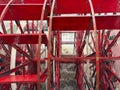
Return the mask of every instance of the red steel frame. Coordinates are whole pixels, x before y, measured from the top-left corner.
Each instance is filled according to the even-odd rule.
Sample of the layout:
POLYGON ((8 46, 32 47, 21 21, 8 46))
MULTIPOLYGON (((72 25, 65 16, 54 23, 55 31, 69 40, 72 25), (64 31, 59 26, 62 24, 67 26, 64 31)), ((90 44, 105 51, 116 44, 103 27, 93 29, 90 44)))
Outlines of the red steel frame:
POLYGON ((2 32, 0 34, 0 41, 1 47, 7 55, 0 54, 0 57, 4 59, 4 61, 1 61, 0 66, 2 68, 4 68, 0 70, 0 89, 8 90, 12 88, 10 83, 17 83, 17 90, 20 90, 22 83, 27 89, 31 90, 35 89, 40 90, 40 86, 41 82, 45 82, 47 79, 47 90, 51 90, 52 89, 56 90, 60 90, 60 63, 72 63, 76 64, 77 71, 76 75, 77 85, 79 90, 85 90, 85 84, 89 90, 110 90, 108 89, 114 90, 114 84, 113 77, 120 82, 120 78, 116 74, 116 73, 112 71, 112 66, 110 65, 112 61, 120 59, 120 56, 116 57, 112 57, 111 52, 111 48, 115 45, 120 35, 120 31, 114 38, 110 44, 108 38, 110 36, 110 32, 112 32, 108 30, 120 29, 119 24, 120 22, 119 17, 116 13, 120 11, 119 8, 119 1, 117 0, 103 1, 105 0, 87 0, 89 1, 82 0, 78 0, 75 2, 71 0, 68 3, 64 0, 51 0, 53 1, 45 0, 24 0, 24 2, 13 0, 0 0, 0 23, 2 28, 2 32), (65 43, 69 44, 73 43, 77 55, 72 56, 69 55, 65 57, 62 57, 61 52, 62 48, 60 47, 65 43), (74 42, 65 42, 63 43, 61 39, 62 35, 61 36, 62 31, 67 31, 69 32, 74 31, 76 35, 74 38, 74 42), (17 51, 16 66, 14 69, 10 69, 10 64, 11 50, 13 46, 17 51), (26 35, 20 23, 20 20, 26 20, 27 24, 29 24, 28 20, 32 20, 32 33, 29 32, 30 27, 26 26, 27 30, 27 34, 26 35), (86 40, 88 36, 90 38, 93 45, 88 44, 92 52, 90 55, 84 56, 84 49, 87 44, 86 40), (88 80, 87 75, 84 69, 84 65, 86 64, 88 60, 91 65, 91 69, 92 74, 90 78, 92 81, 88 80), (48 25, 48 39, 45 33, 42 32, 43 26, 42 21, 47 19, 48 25), (47 58, 42 59, 41 56, 44 52, 43 50, 41 54, 41 47, 43 43, 47 48, 47 53, 48 51, 47 58), (10 34, 8 34, 5 25, 4 20, 11 21, 10 26, 10 34), (13 19, 20 31, 20 34, 15 34, 13 30, 13 19), (38 24, 37 29, 40 29, 38 33, 34 31, 34 20, 40 21, 40 27, 38 24), (44 71, 40 69, 41 63, 45 63, 47 60, 47 67, 44 71), (72 16, 68 16, 68 14, 78 14, 72 16), (10 73, 12 73, 15 72, 15 75, 11 76, 10 73), (107 33, 105 33, 105 29, 108 29, 107 33), (55 87, 53 89, 52 85, 53 83, 55 87), (112 13, 112 15, 108 15, 108 13, 112 13), (105 15, 101 15, 102 12, 105 15), (25 68, 27 65, 28 69, 25 68), (60 14, 65 14, 63 16, 60 14), (55 80, 54 78, 55 75, 55 80))

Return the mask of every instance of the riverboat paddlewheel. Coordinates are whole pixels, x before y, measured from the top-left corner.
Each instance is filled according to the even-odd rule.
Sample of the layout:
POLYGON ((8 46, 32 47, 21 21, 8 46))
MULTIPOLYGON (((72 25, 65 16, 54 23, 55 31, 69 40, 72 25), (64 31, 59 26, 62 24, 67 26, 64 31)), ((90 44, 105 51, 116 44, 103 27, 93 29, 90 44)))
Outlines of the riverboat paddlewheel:
POLYGON ((119 21, 120 15, 120 0, 106 0, 108 1, 100 0, 75 0, 77 1, 71 0, 67 1, 63 0, 0 0, 0 26, 1 24, 0 33, 0 49, 1 47, 0 54, 0 90, 38 90, 42 89, 42 84, 46 85, 46 90, 60 90, 61 88, 60 75, 61 77, 60 68, 60 64, 67 63, 67 64, 74 63, 76 66, 76 76, 75 78, 77 82, 77 87, 73 90, 115 90, 117 86, 119 88, 120 77, 119 73, 120 45, 119 41, 120 33, 119 29, 120 19, 119 21), (73 54, 66 54, 62 53, 63 45, 72 45, 73 49, 73 54), (63 41, 63 33, 71 33, 74 35, 73 40, 67 41, 63 41), (43 27, 43 21, 46 21, 48 26, 48 31, 45 31, 43 27))

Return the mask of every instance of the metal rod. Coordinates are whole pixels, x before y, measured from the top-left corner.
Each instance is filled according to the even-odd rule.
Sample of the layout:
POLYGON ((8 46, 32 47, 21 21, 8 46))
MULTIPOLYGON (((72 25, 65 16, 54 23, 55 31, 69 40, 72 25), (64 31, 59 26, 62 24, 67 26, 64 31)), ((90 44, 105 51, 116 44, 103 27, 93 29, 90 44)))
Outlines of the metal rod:
POLYGON ((105 35, 104 43, 102 48, 105 48, 106 45, 108 40, 107 40, 109 36, 111 31, 109 31, 108 30, 107 35, 105 35))
POLYGON ((35 31, 34 20, 32 20, 32 33, 34 34, 35 31))
POLYGON ((110 79, 106 73, 105 71, 104 73, 104 77, 105 75, 106 81, 109 83, 107 83, 109 86, 110 90, 114 90, 114 88, 110 80, 110 79))
POLYGON ((114 38, 106 50, 105 53, 107 53, 112 47, 116 42, 118 39, 120 35, 120 31, 119 31, 115 38, 114 38))
POLYGON ((22 28, 19 20, 15 20, 15 21, 21 32, 21 33, 25 33, 24 32, 22 28))
POLYGON ((51 88, 50 81, 51 77, 50 79, 51 76, 50 73, 51 75, 51 64, 50 66, 51 62, 51 49, 52 51, 51 47, 52 49, 51 45, 52 47, 51 43, 51 39, 52 27, 52 22, 53 14, 55 3, 56 0, 53 0, 52 3, 50 14, 49 23, 48 37, 49 40, 47 41, 49 41, 48 44, 48 60, 47 64, 48 68, 48 73, 47 86, 47 90, 50 90, 51 88))
POLYGON ((7 34, 7 33, 3 20, 1 24, 4 35, 5 34, 7 34))
POLYGON ((19 47, 16 45, 12 45, 14 48, 25 56, 30 60, 32 60, 32 57, 29 55, 19 47))
POLYGON ((10 24, 10 33, 13 34, 14 33, 13 28, 13 23, 11 19, 10 24))
MULTIPOLYGON (((61 63, 62 61, 65 62, 81 62, 82 61, 83 62, 88 60, 93 61, 95 61, 96 57, 77 57, 67 58, 67 55, 65 59, 65 57, 61 58, 57 57, 52 57, 53 60, 60 60, 61 63)), ((120 56, 116 57, 100 57, 98 58, 102 61, 112 60, 116 60, 120 59, 120 56)))
POLYGON ((91 32, 91 38, 93 43, 93 47, 95 47, 95 41, 93 37, 93 34, 91 32))
POLYGON ((5 17, 5 13, 6 14, 11 3, 15 1, 16 0, 10 0, 5 7, 2 12, 0 16, 0 25, 1 23, 2 22, 4 17, 5 17))
POLYGON ((100 90, 99 87, 99 73, 100 73, 99 69, 100 65, 99 64, 99 51, 98 40, 97 29, 95 15, 93 5, 91 0, 88 0, 89 2, 92 15, 93 23, 94 32, 95 38, 96 39, 95 42, 96 56, 96 90, 100 90))
POLYGON ((10 52, 4 44, 1 44, 1 45, 3 49, 7 55, 8 56, 10 56, 10 52))
POLYGON ((102 30, 101 39, 100 47, 101 46, 103 45, 103 39, 105 30, 102 30))
POLYGON ((26 24, 26 29, 28 33, 30 33, 29 22, 27 19, 26 24))
POLYGON ((88 45, 92 51, 93 52, 95 52, 93 48, 89 42, 88 45))
POLYGON ((31 63, 30 61, 27 61, 22 64, 23 65, 15 66, 17 67, 10 70, 4 71, 4 72, 0 74, 0 78, 1 77, 8 75, 13 72, 17 71, 18 69, 23 68, 27 65, 31 63))
POLYGON ((104 66, 107 71, 109 71, 120 83, 120 78, 113 72, 115 71, 113 71, 106 65, 104 66))
POLYGON ((43 6, 41 15, 40 28, 39 34, 38 45, 38 53, 37 51, 38 55, 37 66, 37 90, 40 90, 40 74, 39 76, 40 70, 40 62, 41 54, 40 56, 41 50, 41 42, 42 30, 43 22, 42 22, 44 18, 45 10, 47 2, 47 0, 45 0, 43 6))
POLYGON ((89 34, 89 30, 87 30, 85 34, 85 38, 84 36, 83 41, 81 44, 79 52, 79 56, 81 56, 83 52, 86 42, 87 35, 89 34))
MULTIPOLYGON (((57 87, 58 90, 60 89, 60 63, 58 59, 55 64, 56 66, 56 70, 55 68, 56 72, 55 70, 56 74, 55 76, 56 76, 55 80, 57 87)), ((57 57, 60 57, 61 51, 61 32, 58 31, 57 34, 57 42, 58 40, 57 45, 57 57)))

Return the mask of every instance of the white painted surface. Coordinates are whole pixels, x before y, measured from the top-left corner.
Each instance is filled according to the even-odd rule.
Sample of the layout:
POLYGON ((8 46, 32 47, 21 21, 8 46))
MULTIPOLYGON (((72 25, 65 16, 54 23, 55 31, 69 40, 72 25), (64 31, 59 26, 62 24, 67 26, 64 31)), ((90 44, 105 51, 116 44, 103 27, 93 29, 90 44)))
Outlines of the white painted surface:
MULTIPOLYGON (((16 49, 12 48, 11 53, 11 58, 10 62, 11 60, 10 65, 10 69, 11 69, 15 68, 16 60, 16 49)), ((15 83, 11 83, 12 90, 16 90, 17 86, 15 83)), ((15 73, 11 73, 10 75, 15 75, 15 73)))
MULTIPOLYGON (((15 68, 16 62, 16 49, 12 47, 11 52, 10 67, 10 70, 14 68, 15 68)), ((16 90, 17 88, 17 87, 16 83, 11 83, 11 86, 12 90, 16 90)), ((19 28, 16 33, 20 33, 20 32, 19 28)), ((15 73, 11 73, 10 75, 15 75, 15 73)))

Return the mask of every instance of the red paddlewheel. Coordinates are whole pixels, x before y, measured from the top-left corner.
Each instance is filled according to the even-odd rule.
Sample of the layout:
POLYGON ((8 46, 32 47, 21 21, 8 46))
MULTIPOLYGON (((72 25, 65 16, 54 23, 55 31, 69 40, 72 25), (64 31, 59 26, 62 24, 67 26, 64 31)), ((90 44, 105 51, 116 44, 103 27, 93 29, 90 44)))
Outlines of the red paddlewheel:
POLYGON ((76 80, 76 88, 73 88, 73 90, 77 89, 80 90, 115 90, 115 88, 119 89, 120 76, 120 39, 119 41, 120 33, 120 15, 119 13, 120 9, 119 0, 111 0, 107 1, 101 0, 69 0, 68 2, 64 0, 0 0, 0 50, 0 90, 38 90, 43 89, 42 86, 43 86, 48 90, 58 90, 62 89, 61 78, 62 75, 60 66, 64 63, 69 64, 67 65, 74 64, 75 66, 75 75, 74 79, 76 80), (70 40, 63 38, 70 34, 74 36, 70 36, 70 40), (44 30, 45 26, 44 25, 45 22, 47 22, 47 31, 44 30), (64 51, 67 46, 68 51, 64 51), (117 86, 116 83, 119 83, 117 86))

